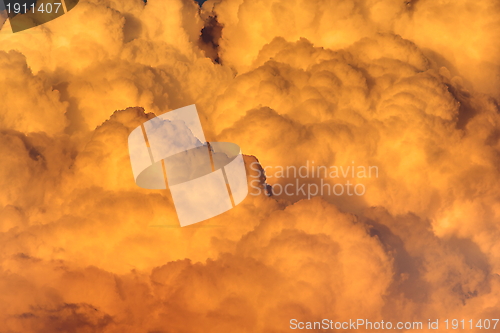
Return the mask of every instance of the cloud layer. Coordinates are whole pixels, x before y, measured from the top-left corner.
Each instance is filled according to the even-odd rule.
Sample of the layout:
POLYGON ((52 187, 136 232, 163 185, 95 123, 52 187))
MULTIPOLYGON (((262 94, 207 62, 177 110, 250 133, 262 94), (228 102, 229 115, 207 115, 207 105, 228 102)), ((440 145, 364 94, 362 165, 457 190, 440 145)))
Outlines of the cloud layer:
MULTIPOLYGON (((4 332, 288 332, 290 319, 313 321, 329 318, 341 321, 357 318, 397 321, 425 321, 438 318, 493 319, 500 304, 499 185, 500 119, 498 101, 498 21, 500 10, 495 1, 285 1, 207 0, 201 9, 192 1, 87 1, 61 18, 22 33, 7 34, 7 23, 0 34, 0 55, 2 111, 0 118, 0 323, 4 332), (195 102, 209 141, 236 142, 242 149, 248 166, 258 160, 261 166, 302 166, 309 160, 321 165, 377 165, 379 177, 363 180, 367 193, 361 197, 325 196, 306 200, 299 196, 250 196, 233 210, 192 227, 179 228, 169 191, 141 189, 134 184, 126 140, 132 130, 154 116, 195 102)), ((293 179, 268 179, 269 184, 282 186, 293 179)), ((249 176, 260 176, 248 167, 249 176)))

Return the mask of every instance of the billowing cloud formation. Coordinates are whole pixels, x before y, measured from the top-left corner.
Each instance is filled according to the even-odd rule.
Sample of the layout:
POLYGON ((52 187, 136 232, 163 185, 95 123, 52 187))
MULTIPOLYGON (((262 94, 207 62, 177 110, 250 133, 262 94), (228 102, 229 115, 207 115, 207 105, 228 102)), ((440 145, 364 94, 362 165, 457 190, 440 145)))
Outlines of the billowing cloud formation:
POLYGON ((2 76, 1 81, 2 90, 1 93, 2 106, 5 111, 1 113, 2 125, 8 128, 25 132, 37 132, 42 131, 50 134, 54 134, 59 132, 65 128, 66 122, 65 114, 68 104, 60 100, 60 92, 52 90, 52 85, 49 78, 43 73, 33 74, 32 70, 27 66, 25 56, 15 51, 4 52, 0 51, 0 60, 2 76), (29 115, 16 112, 19 110, 29 110, 29 115))
MULTIPOLYGON (((0 322, 5 332, 288 332, 290 319, 313 321, 328 318, 341 321, 357 318, 398 322, 453 318, 482 319, 496 317, 500 297, 499 200, 499 145, 498 68, 498 6, 492 1, 335 1, 206 1, 201 9, 189 1, 84 1, 64 17, 20 34, 0 34, 0 53, 2 112, 0 119, 0 263, 0 322), (208 141, 238 142, 245 154, 250 180, 262 177, 250 165, 258 160, 261 166, 303 166, 307 161, 326 166, 370 165, 378 167, 378 177, 363 180, 365 196, 324 196, 307 200, 299 196, 249 196, 242 204, 220 216, 188 228, 179 228, 169 191, 141 189, 134 184, 126 141, 131 130, 160 113, 194 103, 198 106, 208 141)), ((285 185, 294 179, 267 177, 268 184, 285 185)), ((332 186, 338 180, 325 179, 332 186)))
POLYGON ((293 41, 303 37, 318 46, 335 49, 346 47, 364 37, 371 37, 379 33, 394 33, 413 41, 431 60, 442 66, 447 66, 453 75, 461 75, 473 85, 475 89, 498 96, 500 54, 499 45, 493 41, 500 38, 499 14, 500 6, 496 0, 477 1, 469 0, 454 1, 416 0, 377 0, 363 1, 359 0, 325 1, 314 1, 300 0, 291 5, 288 1, 278 0, 243 0, 237 1, 209 0, 202 5, 207 11, 216 14, 220 23, 224 25, 224 37, 221 41, 221 53, 226 63, 240 71, 245 71, 254 66, 254 62, 262 47, 270 42, 277 36, 293 41), (255 18, 255 13, 259 13, 259 19, 255 18))

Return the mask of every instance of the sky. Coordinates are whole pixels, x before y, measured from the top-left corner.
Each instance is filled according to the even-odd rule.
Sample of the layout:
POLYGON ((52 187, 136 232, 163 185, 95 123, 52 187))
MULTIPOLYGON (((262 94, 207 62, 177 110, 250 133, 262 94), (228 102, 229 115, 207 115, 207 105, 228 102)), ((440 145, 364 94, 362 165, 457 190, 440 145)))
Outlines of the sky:
POLYGON ((191 0, 149 1, 82 0, 75 8, 60 18, 23 32, 11 34, 7 21, 0 32, 0 153, 0 332, 76 332, 131 333, 142 332, 289 332, 291 319, 303 321, 364 319, 395 322, 462 319, 477 321, 498 317, 500 293, 500 162, 500 43, 500 6, 496 0, 339 0, 206 0, 201 7, 191 0), (260 167, 268 171, 265 182, 273 187, 274 195, 250 194, 241 204, 221 215, 189 227, 180 227, 169 191, 142 189, 134 183, 128 148, 128 134, 154 116, 195 103, 208 141, 237 143, 244 153, 249 183, 265 186, 260 167), (311 170, 314 166, 377 167, 377 177, 277 177, 279 166, 311 170), (311 189, 316 185, 361 184, 366 189, 364 195, 278 195, 275 191, 297 181, 311 189))

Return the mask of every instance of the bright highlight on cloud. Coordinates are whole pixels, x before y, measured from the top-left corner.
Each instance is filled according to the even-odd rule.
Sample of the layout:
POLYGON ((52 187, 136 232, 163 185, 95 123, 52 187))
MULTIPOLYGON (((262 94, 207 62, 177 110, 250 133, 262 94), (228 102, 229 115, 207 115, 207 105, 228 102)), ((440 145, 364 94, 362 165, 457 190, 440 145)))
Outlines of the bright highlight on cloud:
MULTIPOLYGON (((285 332, 292 318, 305 321, 358 318, 399 321, 426 321, 430 318, 496 318, 500 304, 500 232, 499 53, 498 46, 500 9, 496 1, 313 1, 207 0, 201 8, 193 1, 88 1, 57 20, 18 34, 0 33, 0 95, 3 109, 0 118, 0 312, 1 332, 285 332), (362 196, 323 196, 308 200, 295 196, 248 196, 240 205, 222 215, 181 230, 169 191, 137 188, 132 175, 127 140, 131 131, 158 114, 196 103, 207 141, 236 142, 244 152, 247 166, 258 160, 261 166, 296 166, 312 161, 317 165, 377 165, 379 176, 362 180, 367 192, 362 196)), ((285 185, 291 178, 267 178, 268 185, 285 185)), ((249 175, 259 177, 255 170, 247 169, 249 175)), ((334 185, 335 177, 324 180, 334 185)))

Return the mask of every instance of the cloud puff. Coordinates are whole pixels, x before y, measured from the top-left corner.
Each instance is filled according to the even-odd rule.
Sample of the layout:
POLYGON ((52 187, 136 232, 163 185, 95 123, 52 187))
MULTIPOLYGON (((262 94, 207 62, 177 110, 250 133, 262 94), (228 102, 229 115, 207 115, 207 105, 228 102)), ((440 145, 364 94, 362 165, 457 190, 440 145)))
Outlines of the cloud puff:
POLYGON ((2 127, 23 132, 45 132, 49 134, 53 134, 60 133, 64 128, 66 123, 65 114, 67 108, 67 104, 61 101, 59 93, 52 89, 52 78, 43 73, 34 74, 27 65, 25 56, 16 51, 12 51, 6 52, 0 51, 0 63, 2 73, 1 84, 2 88, 0 94, 3 110, 1 118, 2 120, 2 127))

